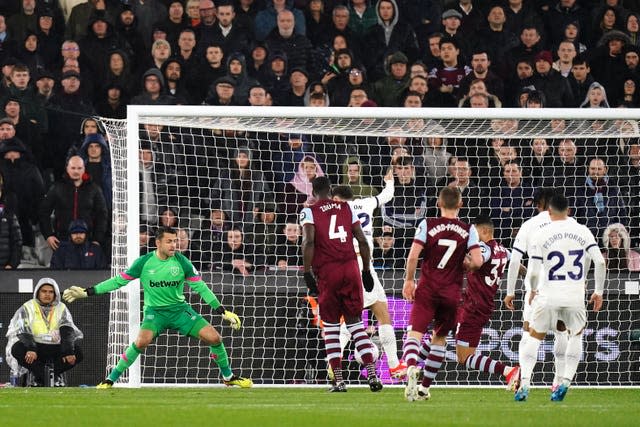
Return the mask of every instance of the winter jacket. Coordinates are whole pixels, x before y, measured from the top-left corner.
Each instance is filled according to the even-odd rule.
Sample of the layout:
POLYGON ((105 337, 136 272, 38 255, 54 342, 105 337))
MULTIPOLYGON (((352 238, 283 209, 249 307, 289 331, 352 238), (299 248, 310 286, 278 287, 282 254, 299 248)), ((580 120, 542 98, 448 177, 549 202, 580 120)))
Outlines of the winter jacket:
POLYGON ((77 245, 70 241, 65 241, 60 244, 58 249, 54 252, 51 259, 50 268, 54 270, 91 270, 104 269, 106 266, 105 258, 101 247, 94 243, 87 241, 81 245, 77 245))
MULTIPOLYGON (((269 1, 267 8, 257 13, 254 23, 254 27, 255 39, 259 41, 264 41, 271 31, 275 28, 277 29, 277 16, 278 12, 275 9, 272 1, 269 1)), ((293 12, 295 24, 294 34, 306 35, 306 23, 304 15, 301 11, 293 7, 293 0, 287 0, 285 8, 293 12)))
POLYGON ((0 200, 0 268, 5 268, 7 265, 14 269, 20 264, 22 249, 22 237, 19 223, 16 214, 9 208, 4 205, 4 200, 0 200))

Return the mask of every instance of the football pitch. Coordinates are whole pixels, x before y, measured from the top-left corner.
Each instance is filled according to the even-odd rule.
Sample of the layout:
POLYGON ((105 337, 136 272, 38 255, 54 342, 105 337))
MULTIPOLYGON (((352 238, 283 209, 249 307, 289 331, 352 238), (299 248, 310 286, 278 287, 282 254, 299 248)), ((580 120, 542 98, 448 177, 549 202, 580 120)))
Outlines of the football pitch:
POLYGON ((16 388, 0 390, 0 423, 3 427, 16 426, 179 426, 249 426, 253 427, 282 426, 310 427, 317 426, 374 426, 378 427, 397 426, 546 426, 637 426, 640 418, 640 389, 571 389, 563 402, 549 402, 549 389, 532 389, 528 402, 514 402, 512 393, 499 389, 471 389, 433 388, 431 400, 426 402, 404 402, 402 387, 386 388, 379 393, 372 393, 366 388, 350 388, 347 393, 331 394, 324 388, 268 388, 238 389, 215 387, 211 388, 157 388, 97 390, 90 388, 16 388))

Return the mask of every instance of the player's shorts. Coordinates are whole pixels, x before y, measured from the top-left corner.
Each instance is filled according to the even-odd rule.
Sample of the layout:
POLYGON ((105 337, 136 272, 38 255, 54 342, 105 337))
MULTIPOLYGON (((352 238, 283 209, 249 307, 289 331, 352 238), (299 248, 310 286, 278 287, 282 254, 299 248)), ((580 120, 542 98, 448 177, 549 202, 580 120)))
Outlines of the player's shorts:
POLYGON ((474 310, 472 304, 467 308, 463 307, 459 312, 457 329, 456 332, 456 344, 465 347, 477 348, 479 344, 482 333, 484 327, 491 318, 491 314, 488 315, 474 310))
POLYGON ((457 311, 460 299, 460 292, 437 293, 423 285, 419 284, 416 290, 414 303, 411 310, 408 329, 425 334, 429 325, 433 320, 433 330, 435 335, 441 336, 445 336, 451 331, 455 331, 457 323, 457 311))
MULTIPOLYGON (((370 307, 370 306, 379 301, 382 302, 387 302, 387 297, 385 293, 384 289, 375 270, 371 263, 370 267, 370 271, 374 282, 374 286, 371 292, 368 292, 363 289, 364 308, 370 307)), ((360 270, 362 270, 363 263, 362 262, 362 258, 358 255, 357 259, 360 270)))
POLYGON ((562 320, 566 326, 567 330, 570 335, 575 335, 583 330, 586 325, 587 314, 584 306, 566 306, 562 307, 553 305, 546 297, 538 295, 534 300, 532 306, 532 317, 530 327, 537 332, 545 332, 551 330, 555 330, 558 320, 562 320))
POLYGON ((316 272, 319 292, 318 301, 319 305, 320 317, 323 321, 330 323, 339 323, 342 316, 346 318, 361 318, 363 307, 363 292, 361 275, 358 263, 354 260, 343 263, 333 263, 324 265, 316 272))
POLYGON ((523 322, 526 322, 531 323, 532 306, 529 302, 530 297, 531 293, 531 290, 527 290, 525 293, 524 297, 523 306, 523 322))
POLYGON ((198 332, 205 326, 210 324, 188 304, 184 303, 164 308, 147 307, 144 311, 144 317, 142 322, 140 328, 153 331, 155 336, 157 336, 167 329, 178 330, 182 335, 189 336, 198 337, 198 332))

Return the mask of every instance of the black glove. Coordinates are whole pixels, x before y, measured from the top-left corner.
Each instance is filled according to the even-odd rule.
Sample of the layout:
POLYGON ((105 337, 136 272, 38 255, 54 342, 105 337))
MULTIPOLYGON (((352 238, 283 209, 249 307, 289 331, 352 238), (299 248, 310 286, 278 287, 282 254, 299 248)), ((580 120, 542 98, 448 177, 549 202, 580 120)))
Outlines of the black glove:
POLYGON ((318 289, 316 284, 316 280, 312 272, 305 272, 304 275, 304 280, 307 287, 309 291, 309 295, 314 297, 318 295, 318 289))
POLYGON ((363 270, 362 273, 362 277, 363 285, 364 289, 368 292, 372 291, 374 287, 374 281, 370 271, 368 270, 363 270))

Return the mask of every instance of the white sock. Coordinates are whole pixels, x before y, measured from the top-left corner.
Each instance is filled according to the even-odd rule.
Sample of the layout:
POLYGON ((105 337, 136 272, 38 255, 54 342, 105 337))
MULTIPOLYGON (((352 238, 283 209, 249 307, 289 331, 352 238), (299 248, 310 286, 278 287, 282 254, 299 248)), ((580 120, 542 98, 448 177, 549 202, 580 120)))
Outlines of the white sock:
POLYGON ((388 364, 390 368, 394 368, 398 366, 399 362, 397 351, 398 351, 396 338, 393 326, 389 324, 385 324, 383 325, 379 325, 378 331, 382 346, 384 351, 387 356, 388 364))
POLYGON ((554 346, 553 350, 554 356, 555 374, 553 382, 554 385, 561 383, 564 376, 566 360, 566 356, 568 341, 569 339, 567 331, 556 331, 554 334, 554 346))
POLYGON ((346 325, 343 321, 340 326, 340 333, 339 338, 340 342, 341 354, 344 354, 344 350, 349 342, 351 338, 351 334, 348 330, 346 325))
POLYGON ((533 370, 537 361, 538 351, 541 341, 542 340, 529 336, 524 342, 519 349, 519 361, 521 369, 521 382, 522 386, 529 386, 533 370))
POLYGON ((583 341, 582 334, 569 337, 566 349, 566 358, 562 382, 569 386, 574 377, 583 352, 583 341))

